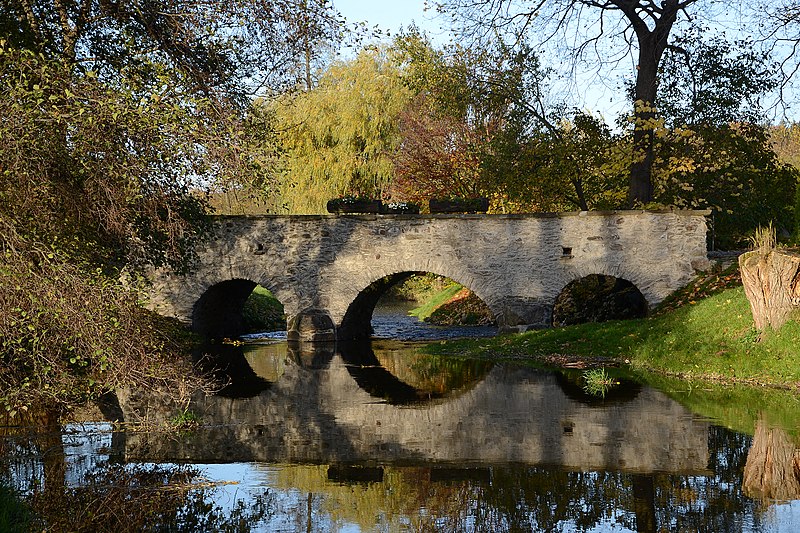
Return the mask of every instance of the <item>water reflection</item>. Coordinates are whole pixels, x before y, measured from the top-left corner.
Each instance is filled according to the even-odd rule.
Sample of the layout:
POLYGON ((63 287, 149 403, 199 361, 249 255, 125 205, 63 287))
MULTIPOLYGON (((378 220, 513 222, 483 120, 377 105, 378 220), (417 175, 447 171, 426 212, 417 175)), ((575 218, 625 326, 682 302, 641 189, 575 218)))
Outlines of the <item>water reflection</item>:
MULTIPOLYGON (((196 397, 188 407, 205 425, 195 431, 178 435, 130 431, 98 440, 96 427, 83 442, 75 431, 56 442, 46 439, 40 450, 61 451, 46 458, 46 464, 56 464, 66 481, 80 479, 71 470, 102 468, 102 463, 115 457, 130 464, 197 463, 211 480, 237 483, 220 487, 219 501, 241 501, 268 490, 270 508, 246 527, 261 531, 795 531, 800 524, 797 437, 760 419, 753 437, 717 426, 655 389, 628 381, 603 399, 585 394, 576 375, 545 372, 529 368, 432 358, 419 354, 412 343, 381 343, 303 346, 280 343, 223 350, 229 370, 248 365, 245 382, 264 384, 259 392, 246 388, 243 396, 196 397), (84 462, 74 459, 70 451, 97 459, 84 462)), ((120 391, 119 402, 126 421, 146 420, 158 427, 186 407, 132 391, 120 391)))
MULTIPOLYGON (((519 463, 556 466, 578 470, 612 470, 638 472, 666 471, 699 474, 708 473, 708 423, 693 416, 687 409, 655 390, 628 383, 628 392, 603 400, 585 401, 566 377, 528 368, 428 357, 398 346, 386 351, 374 350, 369 344, 349 343, 332 348, 324 345, 304 352, 287 345, 275 344, 240 352, 237 361, 251 364, 246 381, 266 384, 256 396, 248 388, 240 398, 217 396, 195 398, 189 408, 214 429, 198 432, 179 442, 165 442, 145 434, 129 438, 125 449, 129 457, 152 460, 242 461, 340 463, 375 461, 385 464, 405 462, 519 463)), ((119 400, 127 421, 152 420, 169 415, 160 401, 122 391, 119 400)), ((232 360, 231 350, 225 348, 225 361, 232 360)))

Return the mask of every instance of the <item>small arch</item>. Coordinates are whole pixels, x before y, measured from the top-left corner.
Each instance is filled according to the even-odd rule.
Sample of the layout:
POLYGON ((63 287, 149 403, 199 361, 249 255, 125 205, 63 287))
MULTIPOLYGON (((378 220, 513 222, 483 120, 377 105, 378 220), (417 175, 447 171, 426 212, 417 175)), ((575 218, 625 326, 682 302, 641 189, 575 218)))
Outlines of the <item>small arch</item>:
MULTIPOLYGON (((238 278, 227 280, 217 283, 208 288, 195 303, 192 309, 192 330, 210 339, 232 338, 251 332, 256 324, 250 313, 247 317, 243 312, 246 304, 250 307, 252 302, 251 296, 264 296, 260 294, 254 294, 254 290, 261 285, 251 280, 238 278)), ((282 315, 283 310, 277 311, 282 315)))
MULTIPOLYGON (((337 340, 358 340, 369 339, 373 331, 371 323, 376 306, 389 289, 413 276, 428 273, 442 275, 438 273, 426 271, 405 271, 392 273, 374 281, 358 293, 354 300, 350 303, 340 324, 337 329, 337 340)), ((496 324, 498 314, 477 292, 472 291, 489 309, 496 324)), ((448 278, 468 289, 473 290, 455 278, 449 277, 448 278)))
POLYGON ((648 310, 647 300, 639 289, 632 283, 625 279, 603 274, 591 274, 575 280, 567 284, 556 299, 553 308, 553 326, 564 326, 582 323, 646 317, 648 310))

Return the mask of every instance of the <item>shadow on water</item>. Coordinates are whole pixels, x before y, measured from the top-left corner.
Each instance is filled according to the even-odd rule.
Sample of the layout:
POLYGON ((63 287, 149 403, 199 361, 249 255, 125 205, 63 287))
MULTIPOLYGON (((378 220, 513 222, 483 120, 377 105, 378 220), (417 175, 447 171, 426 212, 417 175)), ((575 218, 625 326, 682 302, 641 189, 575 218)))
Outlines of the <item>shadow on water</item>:
POLYGON ((256 396, 269 389, 271 383, 256 373, 246 359, 242 346, 223 343, 208 343, 194 350, 193 357, 195 363, 202 372, 210 376, 215 384, 219 387, 216 392, 219 396, 233 398, 244 398, 256 396))
POLYGON ((370 341, 352 341, 337 343, 337 353, 346 366, 348 372, 359 386, 373 397, 381 399, 392 405, 403 405, 441 399, 467 389, 481 380, 493 367, 493 363, 482 361, 463 361, 420 355, 416 353, 413 346, 399 344, 379 345, 381 357, 377 357, 375 345, 370 341), (394 374, 400 372, 402 377, 394 374))
POLYGON ((379 358, 371 341, 348 341, 336 343, 312 343, 280 342, 244 345, 220 344, 208 344, 196 352, 195 358, 203 370, 213 377, 219 388, 215 395, 228 398, 253 398, 269 390, 283 375, 288 367, 296 367, 308 371, 321 371, 327 369, 334 358, 341 363, 358 386, 372 397, 394 405, 403 405, 441 399, 467 389, 479 382, 493 366, 491 362, 454 360, 441 357, 421 356, 417 351, 418 344, 384 342, 378 346, 379 358))
POLYGON ((397 378, 381 365, 372 348, 371 341, 352 341, 339 343, 338 352, 345 364, 348 372, 360 387, 374 397, 382 399, 391 404, 400 405, 416 402, 421 400, 438 398, 439 395, 418 390, 397 378))

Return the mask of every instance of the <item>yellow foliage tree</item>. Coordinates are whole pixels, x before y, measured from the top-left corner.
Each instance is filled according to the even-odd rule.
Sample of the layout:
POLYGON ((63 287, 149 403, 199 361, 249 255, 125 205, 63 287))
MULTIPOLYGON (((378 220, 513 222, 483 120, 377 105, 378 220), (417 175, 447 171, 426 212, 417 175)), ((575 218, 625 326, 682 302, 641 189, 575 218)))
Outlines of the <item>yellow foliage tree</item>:
POLYGON ((260 105, 269 107, 275 114, 279 149, 283 152, 281 179, 276 191, 278 204, 289 213, 322 213, 328 199, 348 195, 381 198, 393 174, 393 167, 389 156, 399 144, 398 116, 410 98, 410 91, 403 85, 398 68, 387 49, 365 49, 354 60, 334 63, 323 73, 317 86, 309 91, 287 94, 260 105))

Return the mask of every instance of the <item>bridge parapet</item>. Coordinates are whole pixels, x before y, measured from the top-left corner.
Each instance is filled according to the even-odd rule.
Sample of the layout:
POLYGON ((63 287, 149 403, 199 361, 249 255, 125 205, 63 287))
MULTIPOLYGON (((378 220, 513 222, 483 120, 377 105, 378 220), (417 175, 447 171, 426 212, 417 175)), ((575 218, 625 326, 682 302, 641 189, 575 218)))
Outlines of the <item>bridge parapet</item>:
POLYGON ((697 270, 707 268, 705 211, 674 211, 670 210, 498 215, 321 215, 299 216, 219 217, 213 237, 198 250, 199 262, 194 271, 182 277, 164 269, 152 273, 151 307, 162 314, 176 317, 209 334, 235 334, 235 327, 214 316, 214 309, 224 309, 226 315, 235 314, 240 298, 233 305, 228 297, 240 294, 240 290, 210 290, 225 282, 257 283, 271 290, 284 305, 289 323, 316 323, 320 320, 301 320, 309 310, 316 316, 328 314, 335 336, 364 334, 363 317, 347 326, 348 311, 365 290, 381 279, 411 272, 429 272, 446 276, 472 289, 492 310, 501 328, 515 330, 550 326, 554 299, 569 282, 591 274, 605 274, 628 280, 640 290, 651 307, 691 280, 697 270))

